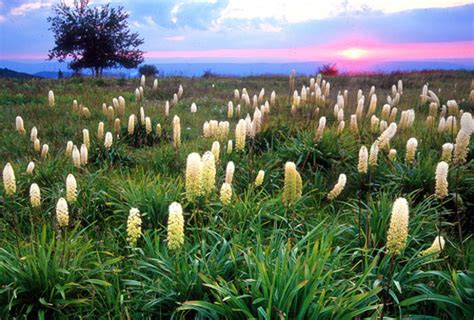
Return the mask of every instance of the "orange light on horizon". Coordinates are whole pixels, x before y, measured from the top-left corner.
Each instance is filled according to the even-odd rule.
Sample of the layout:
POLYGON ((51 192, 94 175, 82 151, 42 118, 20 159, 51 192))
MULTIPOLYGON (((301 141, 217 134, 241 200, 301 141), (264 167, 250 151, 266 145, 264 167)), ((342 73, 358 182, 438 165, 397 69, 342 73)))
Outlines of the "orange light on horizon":
POLYGON ((357 48, 350 48, 342 51, 341 50, 341 55, 345 57, 346 58, 353 60, 357 60, 367 55, 368 51, 363 49, 357 48))

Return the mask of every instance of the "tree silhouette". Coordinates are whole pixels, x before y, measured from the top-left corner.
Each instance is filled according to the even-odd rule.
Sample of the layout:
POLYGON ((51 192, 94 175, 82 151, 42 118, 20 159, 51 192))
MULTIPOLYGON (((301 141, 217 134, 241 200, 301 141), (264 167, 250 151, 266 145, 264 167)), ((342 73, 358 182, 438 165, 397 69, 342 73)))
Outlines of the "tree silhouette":
POLYGON ((61 62, 70 59, 69 67, 77 73, 82 69, 90 68, 96 77, 101 77, 103 69, 116 67, 135 68, 143 61, 143 52, 137 48, 145 42, 137 33, 132 33, 129 29, 127 20, 129 16, 123 7, 113 8, 108 4, 103 6, 91 7, 88 0, 75 0, 73 6, 69 6, 62 2, 53 7, 54 16, 47 19, 51 25, 50 30, 54 32, 55 47, 49 51, 49 60, 56 59, 61 62))

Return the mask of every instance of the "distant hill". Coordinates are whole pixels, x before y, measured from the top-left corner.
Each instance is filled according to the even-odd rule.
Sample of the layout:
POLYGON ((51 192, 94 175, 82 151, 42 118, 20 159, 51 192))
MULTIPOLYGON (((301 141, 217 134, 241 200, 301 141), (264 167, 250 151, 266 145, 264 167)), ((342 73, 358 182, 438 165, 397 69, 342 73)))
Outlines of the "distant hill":
POLYGON ((0 68, 0 78, 16 78, 27 79, 38 78, 42 78, 42 77, 25 73, 15 71, 10 69, 4 68, 0 68))

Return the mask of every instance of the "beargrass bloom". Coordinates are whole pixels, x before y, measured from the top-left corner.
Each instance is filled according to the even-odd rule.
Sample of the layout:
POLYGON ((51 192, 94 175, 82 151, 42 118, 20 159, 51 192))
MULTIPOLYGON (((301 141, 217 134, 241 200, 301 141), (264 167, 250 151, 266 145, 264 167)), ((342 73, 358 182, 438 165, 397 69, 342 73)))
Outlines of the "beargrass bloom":
POLYGON ((72 160, 75 167, 80 168, 81 166, 81 155, 76 145, 73 146, 72 155, 72 160))
POLYGON ((127 241, 131 247, 135 247, 139 238, 141 235, 141 227, 142 221, 139 210, 136 208, 131 208, 129 212, 129 214, 127 222, 127 241))
POLYGON ((128 123, 128 133, 129 135, 133 135, 135 130, 135 116, 136 115, 132 114, 129 116, 128 123))
POLYGON ((193 201, 197 197, 201 195, 202 191, 202 163, 200 155, 197 153, 192 153, 187 156, 186 175, 185 186, 186 192, 186 196, 189 201, 193 201))
POLYGON ((11 196, 16 193, 16 181, 14 172, 13 168, 10 163, 7 163, 4 168, 3 171, 3 182, 5 191, 8 196, 11 196))
POLYGON ((32 174, 35 167, 35 163, 31 161, 28 165, 26 171, 28 174, 32 174))
POLYGON ((240 119, 236 127, 235 132, 236 150, 239 151, 244 151, 245 146, 246 134, 246 125, 245 120, 241 119, 240 119))
POLYGON ((418 142, 416 138, 411 138, 407 141, 406 148, 405 161, 408 163, 413 163, 415 160, 416 151, 417 151, 418 142))
POLYGON ((55 98, 54 93, 51 89, 48 93, 48 103, 50 107, 53 107, 55 104, 55 98))
POLYGON ((107 132, 105 136, 105 138, 104 145, 106 149, 110 149, 113 143, 113 136, 111 132, 107 132))
POLYGON ((405 248, 408 235, 409 213, 408 201, 404 198, 399 198, 395 200, 393 205, 390 222, 389 228, 387 234, 387 242, 386 246, 387 250, 390 255, 399 255, 404 248, 405 248))
POLYGON ((104 137, 104 124, 103 122, 99 122, 97 132, 97 136, 99 140, 102 140, 104 137))
POLYGON ((184 244, 184 222, 183 211, 181 206, 178 202, 173 202, 169 207, 169 212, 167 234, 167 238, 168 246, 169 250, 176 251, 182 248, 184 244))
POLYGON ((43 144, 41 151, 41 158, 43 159, 47 158, 49 151, 49 146, 47 144, 43 144))
POLYGON ((230 184, 226 182, 222 185, 220 192, 220 199, 223 205, 229 205, 232 197, 232 189, 231 184, 230 184))
POLYGON ((443 250, 445 245, 445 241, 443 237, 441 236, 436 236, 431 246, 425 250, 422 251, 421 254, 422 255, 438 254, 443 250))
POLYGON ((147 135, 151 134, 152 132, 152 126, 151 119, 150 117, 146 117, 145 120, 145 130, 147 135))
POLYGON ((38 133, 38 131, 36 127, 35 126, 33 127, 32 128, 30 132, 30 141, 33 142, 37 139, 38 133))
POLYGON ((86 165, 88 162, 88 149, 86 145, 84 144, 82 144, 80 150, 80 161, 81 165, 86 165))
POLYGON ((366 147, 364 146, 362 146, 359 151, 358 170, 358 172, 363 174, 367 173, 368 169, 368 151, 366 147))
POLYGON ((257 187, 261 186, 264 180, 265 175, 265 171, 263 170, 259 170, 259 171, 255 180, 255 186, 257 187))
POLYGON ((300 175, 296 169, 296 164, 292 162, 288 162, 285 164, 284 185, 284 189, 282 199, 283 203, 288 204, 294 203, 301 197, 302 193, 302 180, 300 175))
POLYGON ((441 160, 449 163, 451 161, 454 147, 455 146, 451 143, 446 143, 442 145, 442 151, 441 160))
POLYGON ((215 158, 215 161, 218 162, 220 157, 220 143, 218 141, 214 141, 211 148, 211 152, 212 152, 215 158))
POLYGON ((41 206, 41 194, 39 186, 35 183, 33 183, 30 187, 30 203, 33 208, 36 208, 41 206))
POLYGON ((76 201, 77 197, 77 183, 75 178, 72 174, 68 174, 67 178, 66 179, 66 199, 69 204, 72 204, 76 201))
POLYGON ((392 162, 396 160, 397 154, 397 153, 396 149, 390 149, 388 156, 389 160, 392 161, 392 162))
POLYGON ((324 116, 319 119, 319 124, 316 133, 315 137, 315 141, 319 141, 322 137, 324 133, 324 131, 326 124, 326 116, 325 118, 324 116))
POLYGON ((435 195, 440 199, 444 199, 448 194, 448 179, 447 181, 449 167, 448 163, 442 161, 438 163, 435 174, 435 195))
POLYGON ((74 146, 72 141, 67 141, 65 153, 66 156, 68 157, 72 155, 73 148, 74 146))
POLYGON ((377 144, 375 141, 371 146, 369 156, 369 158, 368 162, 370 166, 377 166, 378 156, 379 149, 377 144))
POLYGON ((233 146, 233 142, 232 140, 228 140, 227 147, 227 153, 228 155, 232 154, 233 146))
POLYGON ((173 119, 173 144, 176 149, 177 149, 180 147, 181 143, 181 130, 180 119, 176 114, 173 119))
POLYGON ((215 159, 213 153, 207 150, 202 157, 202 190, 204 195, 209 194, 215 188, 216 170, 215 159))
POLYGON ((56 217, 59 227, 67 227, 69 223, 69 217, 68 206, 66 201, 64 198, 60 198, 57 203, 56 206, 56 217))
POLYGON ((16 127, 16 131, 21 134, 25 134, 26 132, 25 128, 24 127, 24 122, 21 116, 17 116, 15 122, 16 127))
POLYGON ((332 200, 338 197, 343 190, 346 184, 347 179, 345 174, 340 174, 338 180, 338 181, 331 191, 329 192, 327 196, 329 200, 332 200))

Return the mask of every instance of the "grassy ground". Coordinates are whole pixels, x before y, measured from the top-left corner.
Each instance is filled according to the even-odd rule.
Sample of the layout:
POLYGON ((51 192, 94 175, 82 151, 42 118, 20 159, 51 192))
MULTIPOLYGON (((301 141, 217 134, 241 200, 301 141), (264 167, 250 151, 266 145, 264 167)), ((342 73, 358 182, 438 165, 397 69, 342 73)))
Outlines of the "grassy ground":
MULTIPOLYGON (((134 92, 140 80, 96 79, 40 80, 0 80, 0 166, 10 162, 15 170, 17 190, 11 197, 0 187, 0 318, 100 318, 109 319, 176 318, 281 319, 418 318, 467 319, 473 317, 474 292, 474 243, 471 238, 474 189, 472 144, 466 164, 449 166, 449 195, 442 201, 434 197, 435 171, 444 142, 454 142, 456 133, 439 133, 425 123, 430 108, 419 99, 424 82, 439 96, 442 105, 454 98, 465 112, 472 112, 474 104, 467 102, 474 72, 429 72, 423 73, 329 78, 331 93, 325 104, 319 104, 319 115, 315 116, 315 104, 302 105, 292 116, 288 99, 288 77, 212 78, 161 78, 156 92, 151 90, 152 80, 147 80, 144 102, 136 103, 134 92), (398 131, 389 144, 399 152, 396 161, 390 161, 385 151, 380 152, 377 167, 371 167, 365 176, 357 172, 359 147, 365 145, 368 149, 381 133, 370 131, 370 120, 363 117, 357 133, 349 131, 349 116, 355 112, 357 89, 363 90, 367 112, 369 88, 374 84, 378 98, 376 115, 380 117, 382 106, 397 80, 402 78, 404 87, 397 117, 398 123, 401 110, 414 109, 416 114, 413 127, 398 131), (203 123, 210 119, 231 121, 229 136, 220 140, 221 149, 214 191, 193 201, 185 197, 185 172, 188 153, 209 151, 214 140, 203 138, 203 123), (233 100, 233 90, 246 87, 251 97, 265 87, 265 100, 269 100, 271 91, 276 90, 277 98, 255 139, 247 138, 245 152, 227 152, 227 139, 235 140, 234 132, 238 117, 227 119, 227 102, 233 100), (400 255, 388 255, 386 245, 392 207, 397 197, 405 197, 409 202, 410 218, 406 246, 400 255), (114 124, 102 114, 102 102, 112 106, 112 99, 119 96, 126 99, 126 115, 122 117, 120 139, 115 136, 112 147, 107 151, 96 135, 98 123, 103 120, 106 131, 114 132, 114 124), (182 250, 169 250, 167 246, 168 206, 175 201, 182 205, 185 219, 185 241, 182 250), (290 205, 283 205, 284 165, 293 160, 303 180, 302 198, 290 205), (69 226, 61 228, 57 224, 55 207, 58 199, 66 194, 65 180, 70 172, 76 177, 79 197, 69 208, 69 226), (90 131, 89 164, 77 169, 65 154, 66 142, 70 140, 80 147, 84 127, 90 131), (142 220, 142 233, 135 248, 127 242, 127 218, 131 208, 139 208, 142 220), (132 112, 138 116, 140 105, 151 119, 153 131, 148 137, 140 124, 132 137, 127 132, 128 117, 132 112), (337 91, 349 90, 349 104, 344 107, 346 127, 342 133, 337 133, 337 121, 333 114, 337 91), (223 206, 219 194, 229 160, 235 163, 232 203, 223 206), (34 149, 28 133, 35 125, 40 141, 49 145, 49 155, 43 160, 34 149), (439 233, 446 239, 445 249, 438 255, 420 255, 439 233), (404 163, 406 143, 411 136, 419 139, 415 164, 404 163), (176 151, 171 142, 173 115, 181 118, 181 147, 176 151), (347 175, 347 184, 339 197, 330 201, 326 197, 342 173, 347 175), (171 100, 181 83, 185 93, 167 118, 164 111, 165 100, 171 100), (41 188, 41 208, 31 208, 28 189, 33 182, 41 188), (327 116, 327 127, 320 141, 313 140, 320 116, 327 116), (90 110, 91 118, 84 118, 70 106, 75 99, 90 110), (15 118, 18 114, 24 119, 26 135, 15 132, 15 118), (263 185, 257 187, 253 183, 259 170, 265 170, 263 185), (48 90, 55 91, 55 107, 48 107, 48 90), (30 160, 36 164, 32 175, 25 172, 30 160), (157 138, 154 127, 160 122, 163 136, 157 138), (196 114, 189 112, 192 101, 199 107, 196 114), (464 242, 461 247, 458 224, 460 220, 464 242)), ((296 89, 309 84, 309 79, 296 77, 296 89)), ((242 106, 241 119, 254 110, 251 106, 242 106)))

